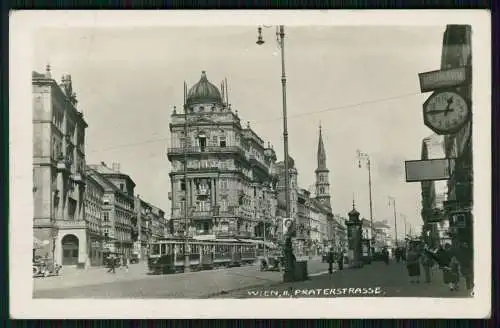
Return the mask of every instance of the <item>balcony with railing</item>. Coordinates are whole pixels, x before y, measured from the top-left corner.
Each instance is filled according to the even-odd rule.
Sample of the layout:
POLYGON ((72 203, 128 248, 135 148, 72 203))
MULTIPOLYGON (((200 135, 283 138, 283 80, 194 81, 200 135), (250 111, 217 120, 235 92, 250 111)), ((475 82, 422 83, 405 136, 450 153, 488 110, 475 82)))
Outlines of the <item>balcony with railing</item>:
POLYGON ((167 156, 170 158, 172 156, 184 155, 185 151, 188 155, 192 155, 204 153, 238 153, 244 156, 244 151, 238 146, 223 146, 225 147, 217 146, 207 146, 205 147, 195 146, 193 147, 178 147, 168 148, 167 152, 167 156))
MULTIPOLYGON (((209 219, 213 217, 214 216, 214 212, 211 208, 206 208, 202 210, 200 209, 194 209, 188 210, 188 215, 187 215, 189 219, 199 220, 202 219, 209 219)), ((175 219, 181 219, 185 218, 185 213, 184 209, 176 208, 174 208, 173 211, 172 217, 175 219)))
POLYGON ((259 168, 265 172, 268 173, 269 171, 269 166, 264 162, 258 159, 255 155, 251 154, 247 156, 250 162, 250 164, 259 168))

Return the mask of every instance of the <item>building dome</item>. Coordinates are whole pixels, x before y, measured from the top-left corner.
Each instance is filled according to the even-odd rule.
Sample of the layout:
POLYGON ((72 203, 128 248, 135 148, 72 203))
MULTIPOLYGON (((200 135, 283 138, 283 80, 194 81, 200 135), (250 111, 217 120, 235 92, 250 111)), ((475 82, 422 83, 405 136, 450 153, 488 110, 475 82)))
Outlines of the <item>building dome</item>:
POLYGON ((197 104, 217 104, 222 105, 223 103, 222 97, 220 92, 218 88, 213 84, 208 81, 205 71, 203 71, 200 80, 194 85, 190 89, 188 93, 186 101, 188 105, 197 104))

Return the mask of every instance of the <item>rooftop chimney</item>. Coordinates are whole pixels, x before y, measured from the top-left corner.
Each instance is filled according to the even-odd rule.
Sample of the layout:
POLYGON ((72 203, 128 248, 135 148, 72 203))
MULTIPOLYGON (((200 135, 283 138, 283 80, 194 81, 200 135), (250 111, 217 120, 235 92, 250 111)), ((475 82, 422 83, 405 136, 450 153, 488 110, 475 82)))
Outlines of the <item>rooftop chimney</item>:
POLYGON ((120 164, 118 163, 113 163, 112 166, 112 170, 118 173, 120 172, 120 164))
POLYGON ((47 64, 46 66, 45 77, 47 78, 51 78, 51 68, 50 64, 47 64))
POLYGON ((101 165, 107 167, 106 163, 103 161, 101 161, 101 165))

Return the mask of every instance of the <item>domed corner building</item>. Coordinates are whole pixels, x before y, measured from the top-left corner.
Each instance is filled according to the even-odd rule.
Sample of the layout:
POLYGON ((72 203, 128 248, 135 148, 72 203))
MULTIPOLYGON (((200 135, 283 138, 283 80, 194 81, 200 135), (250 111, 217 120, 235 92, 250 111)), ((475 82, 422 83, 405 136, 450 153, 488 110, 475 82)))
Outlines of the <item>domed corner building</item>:
POLYGON ((198 83, 192 86, 189 91, 187 96, 186 103, 189 106, 193 109, 199 109, 208 105, 211 106, 216 106, 219 110, 224 108, 224 103, 222 95, 217 86, 208 81, 205 71, 202 71, 201 77, 198 83))
POLYGON ((273 186, 276 159, 276 155, 272 146, 264 142, 261 137, 254 132, 249 123, 243 128, 238 114, 228 103, 224 93, 226 88, 222 82, 220 89, 208 79, 206 72, 202 71, 199 81, 188 89, 185 101, 185 112, 174 109, 170 121, 171 143, 167 152, 168 159, 171 163, 171 190, 173 234, 183 234, 185 227, 184 202, 187 202, 188 210, 189 233, 193 235, 213 235, 217 237, 257 238, 263 237, 265 226, 266 238, 271 238, 270 234, 275 217, 277 202, 273 186), (184 156, 187 156, 187 181, 184 181, 184 156), (186 137, 185 132, 185 118, 188 120, 186 137))

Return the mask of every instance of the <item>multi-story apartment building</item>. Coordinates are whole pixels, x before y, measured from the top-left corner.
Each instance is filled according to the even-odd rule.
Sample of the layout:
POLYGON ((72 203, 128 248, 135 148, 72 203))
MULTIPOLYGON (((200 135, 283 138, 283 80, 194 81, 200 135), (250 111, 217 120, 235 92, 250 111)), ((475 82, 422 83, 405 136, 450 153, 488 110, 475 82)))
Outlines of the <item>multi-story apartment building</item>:
POLYGON ((134 209, 135 201, 134 193, 135 183, 129 176, 120 172, 119 164, 113 164, 113 168, 109 168, 103 161, 100 165, 89 165, 91 176, 95 178, 104 189, 101 214, 102 220, 101 226, 103 230, 104 240, 104 251, 116 252, 128 256, 132 254, 134 242, 138 241, 138 226, 137 217, 134 209))
POLYGON ((133 245, 134 252, 138 255, 140 259, 145 257, 148 253, 148 247, 151 240, 152 234, 151 218, 152 206, 137 195, 135 199, 134 209, 136 218, 138 235, 137 240, 134 241, 134 247, 133 245))
POLYGON ((104 239, 102 223, 102 210, 104 194, 104 187, 97 180, 94 173, 86 169, 86 176, 85 174, 86 181, 85 198, 84 202, 85 206, 85 220, 87 225, 88 241, 88 256, 91 266, 97 266, 102 264, 103 256, 103 247, 104 239))
POLYGON ((276 155, 272 147, 264 142, 252 129, 249 123, 243 129, 237 111, 233 110, 217 87, 208 81, 206 74, 202 72, 201 79, 185 95, 185 108, 181 114, 174 108, 170 123, 171 145, 167 153, 172 169, 170 176, 171 180, 172 222, 174 233, 182 233, 186 230, 192 235, 208 234, 247 237, 259 235, 259 227, 263 225, 269 226, 274 220, 273 205, 276 155), (186 156, 187 178, 184 180, 184 160, 186 156), (185 202, 187 202, 187 213, 185 213, 185 202))
POLYGON ((362 222, 361 229, 361 233, 362 239, 371 240, 372 240, 373 235, 371 221, 364 218, 362 218, 361 221, 362 222))
MULTIPOLYGON (((449 218, 445 215, 444 206, 448 193, 448 185, 447 181, 421 181, 421 193, 422 209, 421 213, 424 224, 423 227, 423 232, 427 242, 432 246, 436 246, 440 244, 442 239, 448 240, 446 228, 449 226, 449 218)), ((438 159, 445 158, 445 137, 434 134, 422 140, 421 160, 438 159)))
POLYGON ((153 241, 166 237, 167 223, 165 216, 165 212, 161 209, 157 207, 151 205, 151 210, 150 214, 151 218, 151 240, 153 241))
POLYGON ((380 251, 381 248, 386 247, 391 248, 393 245, 393 234, 392 232, 393 228, 389 225, 387 219, 382 221, 376 221, 373 223, 374 229, 373 228, 374 234, 374 242, 373 246, 376 251, 380 251))
POLYGON ((333 223, 330 229, 331 232, 328 239, 332 241, 331 244, 337 252, 346 248, 348 244, 347 239, 347 232, 346 219, 340 215, 334 213, 333 218, 333 223))
POLYGON ((74 92, 70 75, 64 75, 60 85, 51 76, 50 68, 48 64, 44 74, 32 72, 33 116, 33 183, 34 211, 33 223, 34 243, 34 255, 53 259, 56 263, 64 265, 88 264, 87 251, 87 230, 84 213, 85 167, 85 130, 87 126, 82 112, 78 110, 76 97, 74 92))

